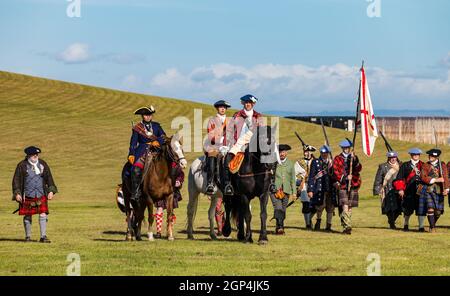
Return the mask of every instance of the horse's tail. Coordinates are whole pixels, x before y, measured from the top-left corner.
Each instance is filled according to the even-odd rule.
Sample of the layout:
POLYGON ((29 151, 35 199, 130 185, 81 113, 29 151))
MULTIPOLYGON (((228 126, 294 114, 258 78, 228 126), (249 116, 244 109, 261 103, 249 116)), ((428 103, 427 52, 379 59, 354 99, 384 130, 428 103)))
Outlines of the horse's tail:
POLYGON ((198 206, 199 193, 196 187, 195 181, 195 177, 193 172, 193 168, 192 166, 189 170, 188 177, 188 185, 189 199, 187 207, 187 219, 185 227, 186 228, 188 232, 193 230, 193 222, 194 222, 198 206))
POLYGON ((234 196, 234 197, 231 198, 231 206, 232 204, 231 211, 231 221, 234 226, 237 227, 239 215, 239 203, 238 198, 234 196))

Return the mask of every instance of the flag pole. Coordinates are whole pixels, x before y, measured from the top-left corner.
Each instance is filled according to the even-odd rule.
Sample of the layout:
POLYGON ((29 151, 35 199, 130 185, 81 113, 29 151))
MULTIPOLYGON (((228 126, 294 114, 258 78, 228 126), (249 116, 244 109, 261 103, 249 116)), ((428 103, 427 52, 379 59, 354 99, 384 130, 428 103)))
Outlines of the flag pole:
MULTIPOLYGON (((360 78, 359 87, 358 96, 356 112, 355 119, 355 127, 353 136, 353 140, 351 144, 351 155, 349 171, 349 175, 353 175, 353 165, 354 157, 355 145, 356 137, 358 126, 357 121, 358 123, 359 114, 360 110, 361 90, 361 80, 360 78)), ((350 194, 351 190, 352 179, 348 181, 348 186, 347 191, 348 189, 348 194, 350 194)), ((362 60, 362 64, 360 70, 360 71, 363 69, 364 65, 364 60, 362 60)))

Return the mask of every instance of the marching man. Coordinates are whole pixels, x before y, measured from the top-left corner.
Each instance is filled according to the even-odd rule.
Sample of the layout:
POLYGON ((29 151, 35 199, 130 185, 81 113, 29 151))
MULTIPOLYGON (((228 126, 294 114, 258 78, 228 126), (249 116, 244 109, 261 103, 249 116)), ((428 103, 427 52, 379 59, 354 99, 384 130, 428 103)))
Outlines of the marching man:
POLYGON ((393 187, 393 183, 396 178, 400 168, 400 164, 398 160, 398 155, 396 151, 391 151, 387 153, 387 162, 380 164, 374 181, 373 192, 374 195, 379 195, 381 199, 381 203, 382 213, 388 217, 388 222, 391 229, 396 229, 395 221, 402 212, 401 207, 401 201, 398 194, 397 190, 393 187))
POLYGON ((288 151, 292 149, 290 146, 285 144, 281 144, 278 149, 281 162, 277 167, 276 173, 275 184, 278 191, 274 194, 270 194, 274 210, 274 216, 276 220, 276 234, 280 235, 284 235, 284 222, 286 215, 286 209, 289 201, 289 197, 296 193, 296 180, 294 164, 292 161, 287 158, 288 151))
POLYGON ((401 202, 402 211, 404 215, 404 224, 403 231, 409 231, 409 223, 410 217, 415 211, 419 222, 419 231, 424 233, 425 229, 424 226, 426 214, 426 210, 424 206, 420 211, 418 205, 421 198, 418 194, 418 187, 422 184, 421 175, 421 170, 424 163, 419 159, 423 151, 418 148, 413 148, 408 151, 411 158, 409 162, 404 162, 400 167, 397 177, 392 184, 398 192, 401 202))
POLYGON ((12 182, 13 199, 19 203, 19 215, 24 216, 23 221, 25 232, 25 242, 31 242, 32 218, 33 215, 39 215, 40 235, 40 243, 51 243, 47 237, 46 230, 48 219, 47 217, 49 213, 48 206, 48 200, 52 200, 55 193, 57 193, 57 188, 53 179, 52 174, 48 165, 45 161, 39 158, 41 151, 38 147, 30 146, 25 149, 26 158, 17 165, 12 182))
POLYGON ((425 185, 419 188, 420 195, 426 200, 426 204, 419 203, 419 208, 425 206, 427 209, 427 216, 429 223, 429 232, 433 233, 436 232, 436 222, 444 211, 444 196, 448 196, 450 190, 450 186, 447 168, 444 162, 441 162, 439 158, 441 154, 441 150, 437 149, 432 149, 426 152, 429 156, 429 161, 422 166, 421 174, 421 178, 425 185))
POLYGON ((307 189, 308 180, 311 164, 315 158, 313 154, 316 150, 316 148, 312 146, 308 145, 303 145, 303 153, 304 157, 298 160, 295 164, 295 170, 297 181, 297 194, 302 204, 302 212, 304 217, 306 229, 310 230, 312 229, 310 201, 310 197, 308 196, 307 189))
POLYGON ((358 191, 361 185, 361 180, 360 173, 362 169, 362 165, 359 161, 358 157, 351 152, 352 143, 348 140, 344 140, 339 144, 343 152, 335 157, 333 165, 333 177, 334 185, 338 194, 339 204, 342 210, 341 213, 341 223, 344 229, 343 234, 351 234, 352 228, 351 218, 352 216, 352 208, 357 207, 359 198, 358 191))
POLYGON ((313 230, 320 230, 322 212, 326 208, 327 218, 326 231, 331 231, 332 221, 335 205, 334 197, 332 188, 333 166, 330 156, 331 150, 328 146, 325 145, 320 148, 320 158, 312 160, 310 172, 308 180, 308 196, 311 201, 311 206, 317 214, 317 219, 313 230))

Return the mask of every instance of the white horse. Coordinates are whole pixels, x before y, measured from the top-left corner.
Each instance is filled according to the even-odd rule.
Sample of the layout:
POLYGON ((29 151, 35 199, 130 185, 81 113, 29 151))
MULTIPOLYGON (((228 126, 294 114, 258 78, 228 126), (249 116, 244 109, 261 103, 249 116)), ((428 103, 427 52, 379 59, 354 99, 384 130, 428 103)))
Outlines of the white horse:
MULTIPOLYGON (((205 156, 202 156, 193 161, 190 168, 188 176, 188 182, 189 200, 187 208, 187 233, 188 239, 194 239, 193 232, 193 225, 198 205, 198 202, 200 193, 206 195, 207 177, 206 173, 202 168, 202 164, 205 160, 205 156)), ((216 240, 217 236, 214 230, 215 220, 215 209, 219 198, 222 198, 222 193, 216 184, 215 186, 213 195, 209 195, 211 200, 209 209, 208 213, 208 217, 210 224, 210 235, 211 239, 216 240)))

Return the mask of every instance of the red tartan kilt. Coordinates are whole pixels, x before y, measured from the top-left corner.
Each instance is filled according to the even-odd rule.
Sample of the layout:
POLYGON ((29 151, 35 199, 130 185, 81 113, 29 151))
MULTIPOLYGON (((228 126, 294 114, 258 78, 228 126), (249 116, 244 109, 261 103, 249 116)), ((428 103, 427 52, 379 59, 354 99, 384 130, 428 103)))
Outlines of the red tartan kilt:
POLYGON ((46 196, 42 196, 41 198, 26 198, 25 201, 20 204, 19 211, 19 215, 32 215, 44 213, 48 214, 49 213, 48 208, 48 201, 46 196), (40 202, 39 206, 35 203, 40 202))

